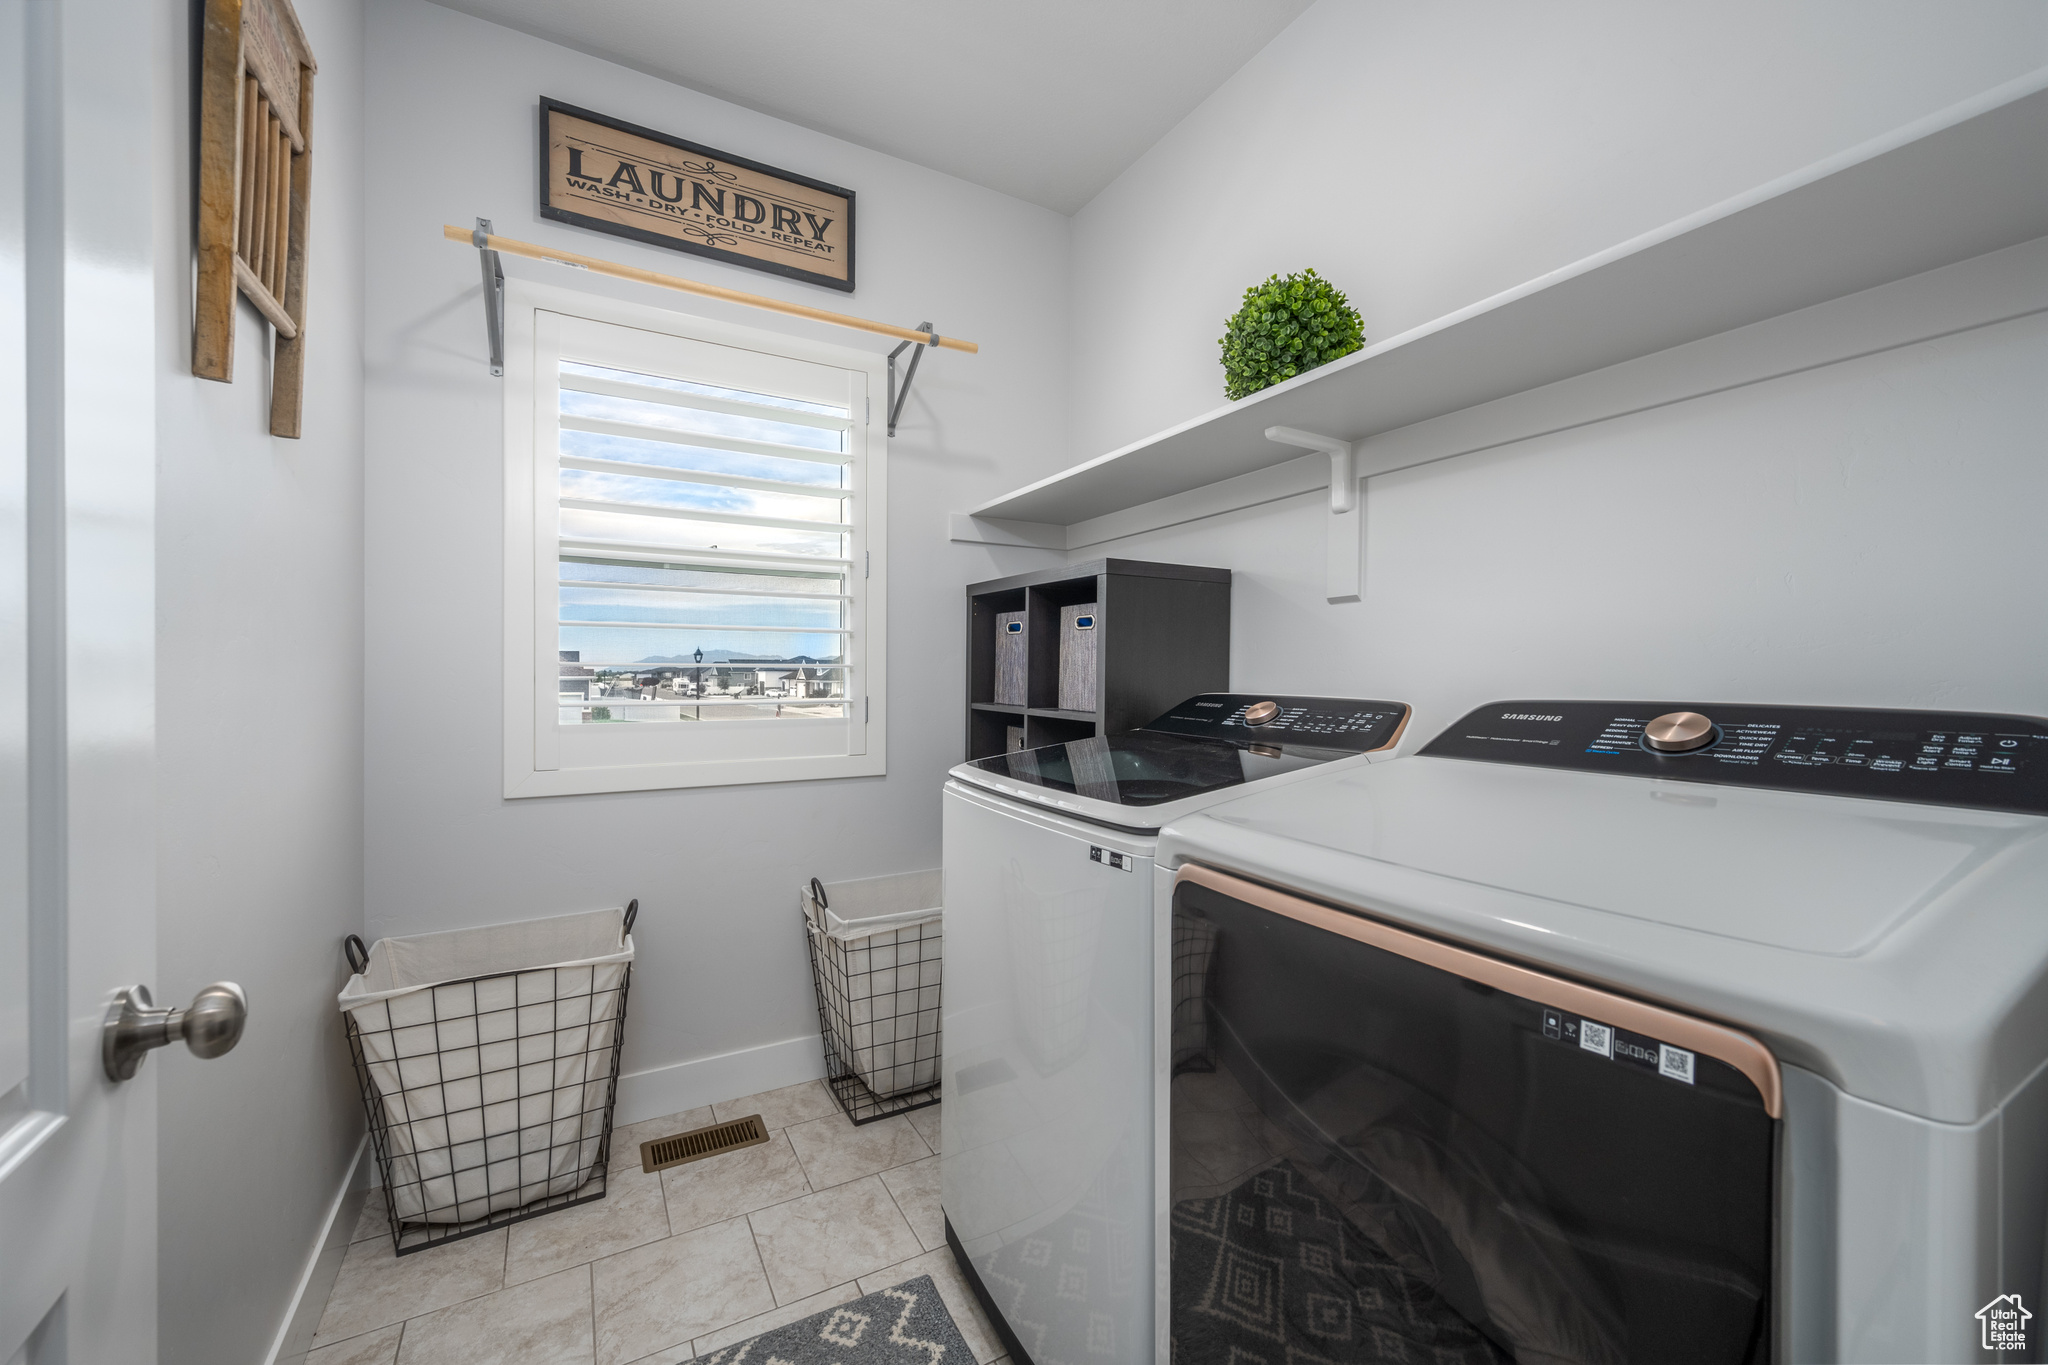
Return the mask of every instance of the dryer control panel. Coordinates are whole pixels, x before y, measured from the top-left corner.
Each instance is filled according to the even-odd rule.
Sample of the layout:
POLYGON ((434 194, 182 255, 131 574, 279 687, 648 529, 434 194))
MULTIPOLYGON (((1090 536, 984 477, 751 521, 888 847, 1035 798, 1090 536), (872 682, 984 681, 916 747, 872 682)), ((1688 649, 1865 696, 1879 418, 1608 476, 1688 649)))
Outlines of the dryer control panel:
POLYGON ((1371 752, 1391 747, 1398 739, 1410 712, 1406 704, 1392 701, 1269 694, 1216 694, 1193 696, 1144 726, 1142 730, 1220 739, 1243 745, 1263 744, 1312 747, 1353 752, 1371 752))
POLYGON ((1421 755, 1958 806, 2048 815, 2048 720, 2008 715, 1668 702, 1560 701, 1503 701, 1475 709, 1420 750, 1421 755))

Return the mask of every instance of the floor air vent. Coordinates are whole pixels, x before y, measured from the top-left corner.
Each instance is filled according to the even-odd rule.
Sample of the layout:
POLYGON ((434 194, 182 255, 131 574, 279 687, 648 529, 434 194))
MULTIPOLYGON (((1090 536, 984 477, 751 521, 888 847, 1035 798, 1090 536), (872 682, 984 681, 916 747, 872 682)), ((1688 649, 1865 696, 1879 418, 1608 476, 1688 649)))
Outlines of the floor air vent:
POLYGON ((766 1143, 769 1139, 761 1116, 757 1114, 733 1121, 721 1123, 671 1136, 642 1143, 640 1149, 643 1171, 649 1173, 755 1145, 766 1143))

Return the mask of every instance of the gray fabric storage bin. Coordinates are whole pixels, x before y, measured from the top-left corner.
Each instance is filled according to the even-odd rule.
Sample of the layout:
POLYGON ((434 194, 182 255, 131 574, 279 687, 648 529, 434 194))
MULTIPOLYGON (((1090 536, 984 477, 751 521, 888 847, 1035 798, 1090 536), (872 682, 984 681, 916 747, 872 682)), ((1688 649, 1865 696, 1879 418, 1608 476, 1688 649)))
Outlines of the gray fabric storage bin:
POLYGON ((1098 606, 1092 602, 1061 607, 1058 664, 1058 707, 1065 710, 1091 712, 1097 710, 1098 606))
POLYGON ((999 613, 996 618, 995 669, 992 700, 995 704, 1022 707, 1027 705, 1028 680, 1026 670, 1026 613, 1022 611, 999 613))

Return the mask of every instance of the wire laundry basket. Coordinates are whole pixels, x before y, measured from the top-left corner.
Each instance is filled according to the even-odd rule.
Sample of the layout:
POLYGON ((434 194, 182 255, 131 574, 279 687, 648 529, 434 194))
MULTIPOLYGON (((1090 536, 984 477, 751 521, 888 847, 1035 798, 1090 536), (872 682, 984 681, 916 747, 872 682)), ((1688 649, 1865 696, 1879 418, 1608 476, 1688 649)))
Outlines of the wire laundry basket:
POLYGON ((356 935, 343 940, 353 975, 339 1000, 383 1187, 394 1250, 400 1256, 605 1197, 612 1123, 632 962, 637 900, 623 908, 476 929, 380 941, 368 950, 356 935))
POLYGON ((942 919, 938 870, 825 884, 814 877, 800 895, 815 989, 829 1087, 851 1121, 857 1125, 940 1103, 942 919))

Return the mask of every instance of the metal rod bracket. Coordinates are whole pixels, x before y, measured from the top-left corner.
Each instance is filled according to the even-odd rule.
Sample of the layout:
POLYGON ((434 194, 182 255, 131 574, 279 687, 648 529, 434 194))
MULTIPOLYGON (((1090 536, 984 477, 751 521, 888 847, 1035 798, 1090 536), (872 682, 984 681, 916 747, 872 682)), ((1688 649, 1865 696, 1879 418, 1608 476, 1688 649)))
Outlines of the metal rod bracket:
POLYGON ((886 411, 888 436, 894 437, 902 408, 907 400, 924 350, 938 347, 940 338, 930 321, 919 323, 918 330, 927 334, 928 341, 903 341, 888 355, 888 375, 889 393, 886 411), (899 390, 897 382, 897 362, 903 351, 913 348, 913 352, 899 390))
POLYGON ((490 372, 496 378, 504 375, 504 276, 498 252, 487 245, 493 229, 490 219, 478 217, 471 239, 479 251, 486 319, 490 372))

